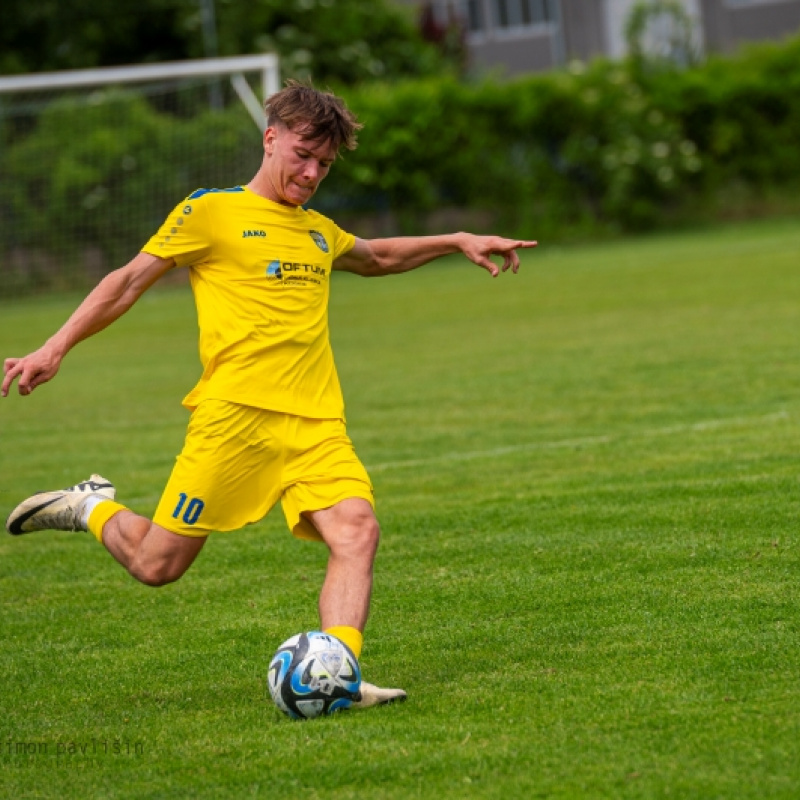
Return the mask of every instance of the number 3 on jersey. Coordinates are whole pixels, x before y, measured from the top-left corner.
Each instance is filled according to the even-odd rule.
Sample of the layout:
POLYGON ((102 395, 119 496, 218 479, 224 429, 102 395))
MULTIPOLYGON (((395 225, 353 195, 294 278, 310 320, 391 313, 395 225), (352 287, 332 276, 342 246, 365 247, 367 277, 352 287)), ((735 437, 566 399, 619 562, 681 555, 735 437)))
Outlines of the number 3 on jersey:
POLYGON ((198 498, 193 498, 189 499, 185 493, 179 493, 179 501, 172 515, 176 519, 180 517, 186 525, 194 525, 197 521, 204 508, 204 502, 198 498))

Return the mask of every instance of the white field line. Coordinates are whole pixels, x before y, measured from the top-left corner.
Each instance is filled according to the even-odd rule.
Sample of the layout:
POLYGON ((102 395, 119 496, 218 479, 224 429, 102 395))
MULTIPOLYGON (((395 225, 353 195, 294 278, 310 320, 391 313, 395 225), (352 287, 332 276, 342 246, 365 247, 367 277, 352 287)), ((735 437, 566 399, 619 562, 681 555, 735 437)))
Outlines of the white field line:
POLYGON ((731 427, 761 427, 788 419, 790 415, 785 410, 761 416, 714 419, 696 423, 648 429, 629 434, 606 435, 541 442, 533 442, 475 451, 451 452, 425 458, 386 462, 367 466, 368 471, 375 472, 415 467, 431 464, 486 459, 516 453, 595 446, 622 440, 644 439, 682 433, 692 433, 731 427))

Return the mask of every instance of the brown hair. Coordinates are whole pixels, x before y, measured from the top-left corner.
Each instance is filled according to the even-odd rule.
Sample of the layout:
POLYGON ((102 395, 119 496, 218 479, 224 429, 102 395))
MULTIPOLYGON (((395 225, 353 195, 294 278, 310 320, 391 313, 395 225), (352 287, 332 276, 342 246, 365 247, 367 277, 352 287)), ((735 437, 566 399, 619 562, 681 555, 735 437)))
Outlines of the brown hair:
POLYGON ((304 83, 294 80, 287 80, 285 88, 270 96, 265 103, 268 126, 280 124, 314 142, 330 141, 337 151, 344 147, 353 151, 357 146, 356 132, 363 127, 348 108, 343 100, 330 92, 319 91, 309 83, 304 83))

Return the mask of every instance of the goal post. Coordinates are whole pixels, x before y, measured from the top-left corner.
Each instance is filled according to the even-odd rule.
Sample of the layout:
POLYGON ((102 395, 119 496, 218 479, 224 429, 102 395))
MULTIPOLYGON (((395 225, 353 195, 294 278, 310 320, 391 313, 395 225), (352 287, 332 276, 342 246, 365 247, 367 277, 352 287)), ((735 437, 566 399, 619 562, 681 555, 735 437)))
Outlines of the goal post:
POLYGON ((249 180, 261 160, 260 135, 265 126, 263 99, 280 89, 279 62, 273 54, 0 77, 0 301, 48 289, 82 289, 135 255, 174 205, 196 188, 229 186, 249 180))
POLYGON ((152 64, 39 73, 16 76, 0 76, 0 94, 16 94, 35 91, 48 91, 114 85, 141 84, 172 79, 228 76, 235 90, 258 126, 264 128, 263 110, 249 84, 244 77, 244 73, 260 72, 262 93, 265 98, 279 90, 279 64, 277 56, 273 54, 255 55, 152 64))

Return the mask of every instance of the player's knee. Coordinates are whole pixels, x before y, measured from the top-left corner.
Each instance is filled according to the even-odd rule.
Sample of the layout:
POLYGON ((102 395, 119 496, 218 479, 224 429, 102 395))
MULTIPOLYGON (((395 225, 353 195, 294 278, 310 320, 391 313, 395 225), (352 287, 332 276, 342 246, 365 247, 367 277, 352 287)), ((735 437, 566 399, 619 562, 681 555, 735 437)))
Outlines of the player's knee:
POLYGON ((160 587, 175 582, 184 574, 185 570, 179 569, 173 565, 165 562, 148 563, 138 562, 134 562, 129 569, 130 574, 139 582, 148 586, 155 587, 160 587))
POLYGON ((380 538, 380 528, 376 519, 373 517, 369 521, 365 523, 363 533, 363 544, 365 548, 371 550, 373 553, 377 550, 380 538))
POLYGON ((380 527, 374 515, 360 515, 350 520, 344 525, 339 538, 340 549, 355 555, 362 556, 366 554, 373 555, 377 550, 380 538, 380 527))
POLYGON ((147 534, 142 541, 128 569, 131 575, 140 582, 148 586, 159 587, 177 581, 189 568, 205 543, 205 538, 179 536, 152 524, 147 534))

